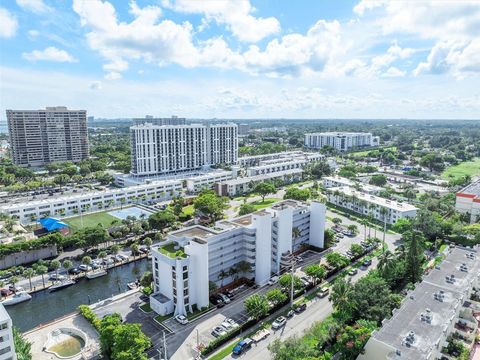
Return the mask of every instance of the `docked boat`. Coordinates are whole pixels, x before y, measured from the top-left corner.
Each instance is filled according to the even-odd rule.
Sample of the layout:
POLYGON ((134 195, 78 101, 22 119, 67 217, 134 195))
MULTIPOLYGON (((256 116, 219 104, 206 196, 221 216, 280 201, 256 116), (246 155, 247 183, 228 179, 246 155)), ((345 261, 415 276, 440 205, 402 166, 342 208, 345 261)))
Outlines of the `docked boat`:
POLYGON ((57 291, 62 289, 73 285, 76 283, 74 280, 68 279, 63 281, 55 283, 49 288, 49 291, 52 292, 57 291))
POLYGON ((104 269, 100 269, 98 270, 89 272, 86 274, 86 278, 88 279, 92 279, 107 275, 107 271, 104 269))
POLYGON ((129 282, 131 283, 127 283, 127 287, 132 290, 137 288, 137 283, 135 282, 129 282))
POLYGON ((2 301, 2 304, 5 306, 13 305, 30 300, 32 297, 31 295, 24 291, 19 291, 21 292, 18 292, 11 297, 7 299, 2 301))

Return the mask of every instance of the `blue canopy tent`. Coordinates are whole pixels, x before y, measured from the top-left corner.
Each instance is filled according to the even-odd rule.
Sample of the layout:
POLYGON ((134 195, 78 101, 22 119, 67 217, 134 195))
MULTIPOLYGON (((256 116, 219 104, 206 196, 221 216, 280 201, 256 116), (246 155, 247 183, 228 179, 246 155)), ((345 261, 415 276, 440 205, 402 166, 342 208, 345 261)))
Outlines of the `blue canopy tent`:
POLYGON ((68 228, 68 225, 60 220, 55 218, 49 217, 45 218, 43 218, 37 221, 42 225, 42 227, 45 229, 49 232, 62 229, 64 228, 68 228))

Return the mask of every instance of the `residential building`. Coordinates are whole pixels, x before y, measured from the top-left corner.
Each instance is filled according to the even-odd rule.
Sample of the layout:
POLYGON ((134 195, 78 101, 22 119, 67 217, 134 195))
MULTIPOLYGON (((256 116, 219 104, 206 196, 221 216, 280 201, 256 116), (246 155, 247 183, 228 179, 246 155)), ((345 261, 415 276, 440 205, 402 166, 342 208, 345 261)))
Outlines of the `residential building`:
POLYGON ((247 176, 253 176, 269 174, 287 170, 296 169, 301 169, 307 164, 307 160, 301 159, 295 159, 291 161, 284 161, 286 160, 280 162, 274 161, 274 163, 265 164, 265 165, 254 166, 247 169, 247 176))
POLYGON ((379 137, 374 136, 370 133, 340 132, 324 132, 322 133, 309 133, 305 134, 305 139, 304 144, 306 148, 320 149, 326 146, 330 146, 339 151, 347 151, 356 148, 371 146, 379 146, 379 137))
POLYGON ((131 157, 132 161, 131 174, 135 176, 147 176, 185 172, 206 167, 217 164, 236 164, 238 153, 238 137, 236 124, 226 124, 204 125, 200 124, 182 125, 157 125, 146 122, 141 124, 130 127, 131 141, 131 157))
POLYGON ((239 135, 247 135, 249 133, 250 129, 250 125, 249 124, 241 123, 243 124, 238 124, 238 131, 239 135))
POLYGON ((148 123, 155 125, 161 126, 168 125, 185 125, 186 123, 186 119, 184 118, 180 118, 177 116, 172 116, 169 118, 159 118, 148 115, 146 115, 145 118, 134 118, 132 122, 134 126, 135 125, 142 125, 148 123))
POLYGON ((0 360, 16 360, 17 356, 15 350, 13 334, 13 326, 12 321, 10 317, 3 304, 0 304, 0 360))
POLYGON ((297 156, 300 156, 304 153, 301 151, 288 151, 290 152, 285 152, 266 154, 249 156, 239 157, 237 161, 237 164, 243 167, 247 167, 260 165, 262 161, 274 159, 290 159, 297 156))
POLYGON ((399 218, 412 218, 416 216, 417 208, 410 204, 395 201, 358 191, 348 186, 338 187, 328 189, 327 195, 328 201, 335 205, 339 206, 363 215, 367 215, 371 214, 376 220, 384 222, 384 217, 387 224, 394 224, 399 218))
POLYGON ((471 223, 473 223, 480 220, 480 179, 472 183, 456 193, 456 199, 455 208, 458 212, 466 214, 470 214, 471 223))
POLYGON ((434 267, 413 290, 409 292, 398 309, 394 310, 391 318, 384 320, 380 329, 373 332, 358 360, 371 360, 386 359, 391 360, 412 359, 419 360, 450 359, 442 353, 442 348, 447 347, 447 339, 453 335, 464 343, 467 347, 472 345, 476 337, 478 325, 476 317, 480 309, 480 304, 470 298, 479 286, 478 280, 480 275, 478 247, 473 249, 457 247, 452 249, 443 261, 434 267))
POLYGON ((217 171, 209 172, 199 175, 190 177, 185 180, 186 184, 187 191, 190 193, 197 193, 206 188, 210 189, 213 188, 215 183, 221 182, 236 178, 240 167, 234 166, 233 165, 232 170, 228 171, 222 170, 217 171))
POLYGON ((262 175, 241 177, 234 179, 215 183, 214 188, 217 194, 221 196, 228 196, 232 197, 237 195, 244 194, 251 192, 258 183, 266 181, 279 181, 287 183, 298 181, 301 179, 303 173, 303 169, 293 169, 262 175))
POLYGON ((41 199, 25 202, 11 203, 0 206, 0 213, 5 213, 19 220, 23 223, 30 223, 47 216, 63 217, 74 216, 81 212, 86 213, 132 204, 140 204, 171 199, 173 195, 179 194, 182 189, 182 181, 178 180, 169 180, 171 181, 156 182, 140 185, 133 186, 123 189, 109 189, 102 191, 96 191, 79 194, 41 199))
POLYGON ((48 107, 44 110, 6 110, 13 163, 20 166, 29 167, 39 167, 54 162, 70 161, 77 162, 86 159, 89 155, 86 110, 69 110, 61 105, 56 107, 48 107))
POLYGON ((238 268, 239 264, 248 264, 249 271, 238 275, 253 279, 259 285, 266 284, 273 274, 279 274, 281 257, 287 254, 297 252, 308 245, 323 249, 326 205, 315 201, 309 204, 291 200, 285 200, 271 207, 235 219, 218 221, 213 229, 197 225, 173 232, 167 235, 166 245, 152 248, 152 262, 154 282, 154 292, 150 297, 150 304, 153 310, 161 315, 170 314, 185 314, 192 311, 194 306, 199 309, 209 305, 209 283, 213 282, 221 286, 234 280, 235 275, 223 276, 228 270, 238 268))
POLYGON ((338 187, 342 187, 346 186, 358 189, 365 193, 370 194, 377 194, 384 190, 382 187, 366 184, 354 181, 347 178, 334 175, 336 176, 327 176, 322 178, 323 186, 328 189, 338 187))

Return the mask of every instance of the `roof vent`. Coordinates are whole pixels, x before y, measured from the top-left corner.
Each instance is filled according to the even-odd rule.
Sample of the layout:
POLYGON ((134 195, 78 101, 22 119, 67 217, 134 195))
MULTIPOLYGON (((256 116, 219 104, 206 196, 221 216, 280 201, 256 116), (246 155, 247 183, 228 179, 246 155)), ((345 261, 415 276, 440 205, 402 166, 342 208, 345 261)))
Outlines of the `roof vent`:
POLYGON ((460 271, 464 272, 468 272, 468 268, 465 263, 462 263, 460 267, 460 271))
POLYGON ((437 293, 438 292, 434 293, 434 299, 440 302, 443 302, 444 298, 445 294, 444 296, 444 292, 445 291, 441 290, 437 293))

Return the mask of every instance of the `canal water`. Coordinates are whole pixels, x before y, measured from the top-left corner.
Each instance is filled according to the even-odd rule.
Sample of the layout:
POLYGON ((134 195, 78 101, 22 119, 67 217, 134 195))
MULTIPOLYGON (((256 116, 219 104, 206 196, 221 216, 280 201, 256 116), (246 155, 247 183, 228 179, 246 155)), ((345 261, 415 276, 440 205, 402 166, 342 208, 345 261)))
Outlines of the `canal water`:
POLYGON ((32 294, 32 300, 15 305, 6 307, 6 308, 12 319, 14 326, 23 332, 31 329, 39 325, 63 316, 76 310, 79 305, 93 303, 100 301, 128 290, 127 283, 134 281, 142 276, 144 272, 151 269, 151 260, 144 259, 114 268, 108 270, 108 275, 95 279, 89 280, 84 278, 74 285, 55 292, 42 291, 32 294))

